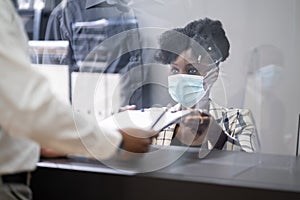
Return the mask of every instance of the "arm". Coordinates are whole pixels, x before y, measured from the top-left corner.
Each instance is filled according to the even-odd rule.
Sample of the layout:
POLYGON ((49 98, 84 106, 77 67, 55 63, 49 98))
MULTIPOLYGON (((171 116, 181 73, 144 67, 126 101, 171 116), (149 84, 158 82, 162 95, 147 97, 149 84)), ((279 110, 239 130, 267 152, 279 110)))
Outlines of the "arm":
POLYGON ((61 29, 61 25, 62 11, 62 3, 61 3, 55 7, 55 8, 51 13, 48 20, 45 35, 45 40, 63 40, 67 38, 63 38, 63 35, 64 29, 61 29))
MULTIPOLYGON (((67 29, 64 25, 62 17, 63 13, 63 3, 60 3, 60 4, 56 6, 54 10, 51 13, 48 20, 45 35, 45 40, 49 40, 58 41, 65 40, 71 42, 69 38, 69 35, 67 29)), ((43 63, 46 64, 68 64, 68 60, 67 56, 60 53, 55 53, 54 57, 54 53, 50 52, 49 55, 46 51, 46 53, 43 57, 43 63)), ((69 51, 71 51, 70 48, 69 51)))
POLYGON ((68 154, 78 154, 103 159, 110 157, 115 153, 122 139, 122 135, 118 131, 106 130, 98 127, 93 123, 80 116, 72 111, 71 107, 62 103, 53 95, 45 78, 41 75, 31 69, 27 47, 27 40, 22 24, 8 0, 4 0, 0 2, 0 7, 9 9, 3 9, 0 13, 0 22, 2 26, 0 30, 0 72, 1 76, 0 81, 0 123, 2 128, 8 133, 17 137, 26 137, 37 142, 43 147, 55 150, 59 153, 68 154))

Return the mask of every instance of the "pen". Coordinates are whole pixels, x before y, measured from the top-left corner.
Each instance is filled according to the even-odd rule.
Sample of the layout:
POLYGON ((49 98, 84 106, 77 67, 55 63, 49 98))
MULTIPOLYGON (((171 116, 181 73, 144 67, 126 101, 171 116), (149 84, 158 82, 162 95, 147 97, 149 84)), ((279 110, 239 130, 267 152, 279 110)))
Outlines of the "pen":
POLYGON ((153 129, 160 120, 165 114, 169 109, 171 107, 169 104, 166 109, 162 112, 153 124, 152 123, 151 129, 153 129))

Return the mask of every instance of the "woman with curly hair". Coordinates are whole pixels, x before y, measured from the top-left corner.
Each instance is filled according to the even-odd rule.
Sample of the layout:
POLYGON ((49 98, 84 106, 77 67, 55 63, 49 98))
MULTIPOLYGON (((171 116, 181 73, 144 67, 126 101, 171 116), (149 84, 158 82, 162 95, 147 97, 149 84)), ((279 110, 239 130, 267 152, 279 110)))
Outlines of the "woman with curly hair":
POLYGON ((250 111, 246 109, 230 108, 226 108, 218 105, 211 100, 209 96, 211 87, 218 78, 219 68, 222 62, 226 60, 229 55, 230 44, 227 38, 221 22, 217 20, 206 18, 191 22, 182 28, 178 28, 164 32, 161 36, 159 41, 160 49, 156 57, 159 62, 170 65, 170 73, 168 77, 168 87, 169 93, 174 101, 179 103, 172 108, 174 112, 178 110, 191 109, 193 114, 188 116, 179 124, 175 124, 162 131, 157 139, 152 143, 158 145, 181 145, 202 146, 206 145, 208 149, 214 148, 228 150, 236 150, 248 152, 254 152, 258 150, 258 141, 255 124, 250 111))

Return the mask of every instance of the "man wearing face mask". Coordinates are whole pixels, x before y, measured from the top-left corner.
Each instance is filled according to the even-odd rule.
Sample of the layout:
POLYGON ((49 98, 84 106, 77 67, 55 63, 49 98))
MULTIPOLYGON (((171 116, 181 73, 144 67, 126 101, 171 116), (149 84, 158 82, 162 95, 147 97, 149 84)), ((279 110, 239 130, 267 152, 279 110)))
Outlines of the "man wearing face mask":
POLYGON ((230 45, 222 26, 221 22, 205 18, 190 23, 183 28, 179 28, 164 32, 161 36, 159 43, 160 45, 160 50, 157 55, 157 60, 163 63, 170 65, 170 73, 168 77, 168 82, 169 92, 173 100, 179 104, 172 107, 172 112, 179 110, 188 109, 192 109, 192 114, 184 118, 180 124, 175 124, 162 131, 157 139, 153 143, 157 145, 181 145, 202 146, 206 145, 207 149, 213 149, 236 150, 248 152, 254 152, 258 150, 258 140, 256 132, 256 128, 250 111, 245 109, 229 108, 222 107, 213 102, 209 97, 211 88, 218 77, 220 63, 226 60, 229 55, 229 49, 230 45))

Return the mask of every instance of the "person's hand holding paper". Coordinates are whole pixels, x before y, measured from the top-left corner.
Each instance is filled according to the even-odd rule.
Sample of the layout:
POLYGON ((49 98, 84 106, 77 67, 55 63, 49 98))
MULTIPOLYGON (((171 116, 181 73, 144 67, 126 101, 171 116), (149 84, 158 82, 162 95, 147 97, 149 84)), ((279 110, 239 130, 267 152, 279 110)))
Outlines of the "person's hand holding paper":
POLYGON ((149 149, 149 145, 151 144, 152 138, 153 138, 157 137, 158 133, 158 132, 152 130, 146 131, 140 129, 130 128, 123 128, 125 129, 120 129, 119 131, 122 135, 123 139, 123 143, 120 148, 121 148, 126 151, 130 152, 139 153, 144 153, 148 151, 149 149))

